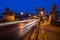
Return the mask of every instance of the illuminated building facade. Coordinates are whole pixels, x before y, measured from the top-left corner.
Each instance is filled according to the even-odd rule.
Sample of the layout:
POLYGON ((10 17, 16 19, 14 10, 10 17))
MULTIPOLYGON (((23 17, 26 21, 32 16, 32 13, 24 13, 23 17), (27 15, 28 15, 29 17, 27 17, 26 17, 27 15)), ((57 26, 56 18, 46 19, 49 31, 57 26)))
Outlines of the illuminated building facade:
POLYGON ((3 20, 7 22, 10 22, 15 20, 15 14, 12 13, 8 7, 4 10, 6 11, 3 13, 3 20))

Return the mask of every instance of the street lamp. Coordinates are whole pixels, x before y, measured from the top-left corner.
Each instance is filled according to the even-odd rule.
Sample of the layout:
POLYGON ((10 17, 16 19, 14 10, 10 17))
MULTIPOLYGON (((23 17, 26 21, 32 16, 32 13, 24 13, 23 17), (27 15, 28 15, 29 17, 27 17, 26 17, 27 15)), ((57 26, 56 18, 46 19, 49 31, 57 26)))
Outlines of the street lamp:
POLYGON ((41 16, 44 16, 44 12, 42 10, 41 12, 41 16))
POLYGON ((22 15, 25 13, 21 12, 21 16, 22 15))
POLYGON ((29 18, 31 19, 31 14, 29 14, 29 18))
POLYGON ((41 15, 43 15, 43 11, 41 11, 41 15))
POLYGON ((24 18, 24 13, 23 12, 19 13, 21 14, 21 20, 25 19, 24 18))

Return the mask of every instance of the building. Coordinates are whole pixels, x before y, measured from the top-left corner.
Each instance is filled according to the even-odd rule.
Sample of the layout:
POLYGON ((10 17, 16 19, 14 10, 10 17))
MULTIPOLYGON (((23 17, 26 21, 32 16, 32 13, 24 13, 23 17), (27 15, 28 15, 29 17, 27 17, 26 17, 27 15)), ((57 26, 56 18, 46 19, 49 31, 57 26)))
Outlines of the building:
POLYGON ((55 20, 59 17, 57 17, 58 13, 56 9, 56 5, 54 4, 52 7, 51 12, 49 14, 49 21, 55 20))
POLYGON ((8 7, 4 10, 6 11, 3 13, 3 20, 6 22, 10 22, 15 20, 15 14, 12 13, 8 7))
POLYGON ((38 16, 42 15, 40 16, 44 15, 44 8, 38 8, 36 9, 36 13, 38 16))
POLYGON ((44 13, 45 8, 38 8, 36 9, 36 13, 39 19, 40 17, 44 18, 42 19, 45 20, 45 16, 46 17, 44 13))

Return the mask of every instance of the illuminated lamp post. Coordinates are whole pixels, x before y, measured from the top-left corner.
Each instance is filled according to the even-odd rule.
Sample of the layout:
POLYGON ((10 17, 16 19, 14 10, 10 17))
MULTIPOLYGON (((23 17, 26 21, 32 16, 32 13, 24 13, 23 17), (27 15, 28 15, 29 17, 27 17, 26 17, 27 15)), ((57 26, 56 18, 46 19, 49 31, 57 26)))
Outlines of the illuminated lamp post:
POLYGON ((29 19, 31 19, 31 14, 29 14, 29 19))
POLYGON ((41 11, 41 14, 43 14, 43 11, 41 11))
POLYGON ((42 10, 41 12, 41 16, 44 16, 44 12, 42 10))
POLYGON ((23 11, 22 13, 21 11, 21 15, 24 15, 23 11))
POLYGON ((19 13, 21 14, 21 20, 25 19, 24 18, 24 13, 23 12, 19 13))

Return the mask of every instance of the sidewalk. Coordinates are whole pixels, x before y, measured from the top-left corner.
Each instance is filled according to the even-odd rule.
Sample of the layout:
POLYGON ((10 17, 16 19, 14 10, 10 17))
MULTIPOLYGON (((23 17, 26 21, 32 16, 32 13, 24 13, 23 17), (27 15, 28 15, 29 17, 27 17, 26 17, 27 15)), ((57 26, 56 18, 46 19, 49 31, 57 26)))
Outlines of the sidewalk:
POLYGON ((47 28, 45 29, 51 30, 60 31, 60 28, 59 28, 55 26, 50 24, 51 23, 47 21, 48 22, 46 22, 39 25, 43 28, 47 28))
POLYGON ((60 40, 60 28, 57 27, 52 25, 48 22, 44 23, 40 25, 41 32, 44 37, 46 36, 46 39, 49 40, 60 40))

